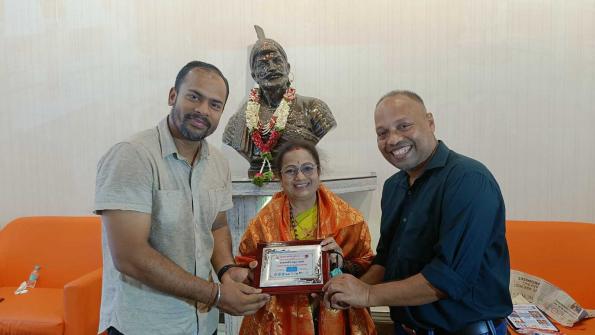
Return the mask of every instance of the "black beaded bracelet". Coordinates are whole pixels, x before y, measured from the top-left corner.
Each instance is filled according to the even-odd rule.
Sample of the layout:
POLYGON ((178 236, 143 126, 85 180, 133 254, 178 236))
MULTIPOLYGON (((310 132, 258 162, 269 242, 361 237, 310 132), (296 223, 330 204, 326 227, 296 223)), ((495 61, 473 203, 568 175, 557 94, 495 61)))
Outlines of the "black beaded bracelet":
POLYGON ((217 272, 217 276, 220 282, 221 282, 223 275, 231 268, 236 266, 236 264, 227 264, 220 268, 221 269, 217 272))
POLYGON ((221 281, 223 276, 230 268, 235 267, 249 268, 249 264, 247 263, 243 263, 239 264, 229 264, 225 265, 222 267, 220 269, 217 273, 217 278, 218 276, 220 283, 221 281))

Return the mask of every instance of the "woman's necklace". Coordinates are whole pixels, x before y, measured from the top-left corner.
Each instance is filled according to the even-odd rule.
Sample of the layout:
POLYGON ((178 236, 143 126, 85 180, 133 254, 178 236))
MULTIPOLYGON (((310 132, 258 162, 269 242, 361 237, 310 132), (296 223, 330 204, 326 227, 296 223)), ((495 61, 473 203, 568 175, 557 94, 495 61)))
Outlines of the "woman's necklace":
POLYGON ((290 222, 292 229, 293 237, 296 241, 298 239, 297 222, 294 216, 293 212, 293 208, 290 203, 290 222))
MULTIPOLYGON (((290 224, 292 228, 292 230, 293 236, 295 240, 299 240, 299 231, 301 230, 303 234, 304 239, 315 239, 319 224, 318 211, 316 207, 316 222, 314 228, 313 226, 310 232, 304 233, 305 229, 306 228, 299 228, 297 220, 294 215, 294 211, 293 207, 290 202, 289 204, 290 216, 290 224)), ((315 203, 315 206, 317 206, 317 203, 315 203)))

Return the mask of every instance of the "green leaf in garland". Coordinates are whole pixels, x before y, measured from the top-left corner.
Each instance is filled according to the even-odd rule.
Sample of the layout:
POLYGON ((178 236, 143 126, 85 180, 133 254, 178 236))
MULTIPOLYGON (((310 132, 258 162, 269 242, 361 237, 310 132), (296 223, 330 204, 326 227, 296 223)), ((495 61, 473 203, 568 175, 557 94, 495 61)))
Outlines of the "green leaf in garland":
POLYGON ((272 161, 272 156, 271 152, 262 152, 261 154, 261 158, 262 156, 263 160, 266 159, 270 161, 272 161))
POLYGON ((263 176, 267 182, 269 182, 273 180, 274 176, 274 175, 272 171, 268 171, 263 173, 263 176))
POLYGON ((259 175, 255 175, 252 180, 252 183, 259 187, 261 187, 263 186, 265 182, 264 177, 262 174, 257 174, 259 175))

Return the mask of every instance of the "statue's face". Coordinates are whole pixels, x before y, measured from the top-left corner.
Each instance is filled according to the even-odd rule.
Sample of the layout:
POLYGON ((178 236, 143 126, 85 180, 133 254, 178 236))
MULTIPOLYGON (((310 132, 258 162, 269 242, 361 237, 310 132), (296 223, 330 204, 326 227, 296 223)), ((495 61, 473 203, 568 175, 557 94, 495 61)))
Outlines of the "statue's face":
POLYGON ((252 77, 262 89, 268 89, 282 87, 286 87, 289 81, 290 66, 288 62, 274 45, 270 43, 265 43, 261 49, 257 53, 252 64, 252 77))

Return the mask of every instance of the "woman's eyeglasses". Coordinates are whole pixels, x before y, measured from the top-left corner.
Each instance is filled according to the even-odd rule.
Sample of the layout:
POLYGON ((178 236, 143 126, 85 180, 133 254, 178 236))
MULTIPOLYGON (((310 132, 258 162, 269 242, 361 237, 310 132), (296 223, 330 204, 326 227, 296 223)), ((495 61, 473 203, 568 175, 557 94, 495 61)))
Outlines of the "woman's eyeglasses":
POLYGON ((283 168, 281 172, 284 177, 289 178, 295 178, 298 174, 301 171, 304 176, 311 176, 316 169, 317 168, 316 164, 310 163, 305 163, 300 166, 290 165, 289 165, 284 168, 283 168))

